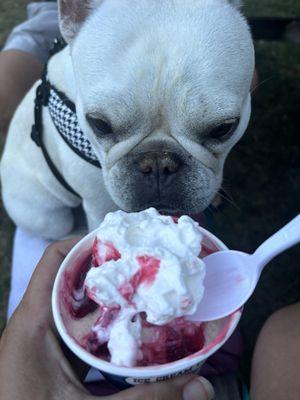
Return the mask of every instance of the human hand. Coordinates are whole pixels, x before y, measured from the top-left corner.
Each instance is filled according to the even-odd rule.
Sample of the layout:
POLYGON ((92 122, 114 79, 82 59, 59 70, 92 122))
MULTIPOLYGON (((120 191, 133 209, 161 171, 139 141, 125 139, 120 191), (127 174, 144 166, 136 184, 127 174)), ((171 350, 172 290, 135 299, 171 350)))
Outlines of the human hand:
MULTIPOLYGON (((51 245, 45 252, 34 273, 28 288, 20 305, 12 317, 2 336, 0 343, 0 400, 38 399, 50 400, 54 399, 65 400, 90 400, 98 398, 89 394, 82 384, 80 380, 86 370, 84 364, 77 360, 72 362, 72 366, 64 354, 60 345, 60 340, 56 331, 51 310, 51 293, 55 277, 59 267, 65 257, 79 239, 73 239, 51 245)), ((102 400, 167 400, 171 398, 175 400, 209 400, 213 398, 213 388, 207 380, 193 375, 186 375, 166 382, 136 386, 112 396, 101 397, 102 400)))

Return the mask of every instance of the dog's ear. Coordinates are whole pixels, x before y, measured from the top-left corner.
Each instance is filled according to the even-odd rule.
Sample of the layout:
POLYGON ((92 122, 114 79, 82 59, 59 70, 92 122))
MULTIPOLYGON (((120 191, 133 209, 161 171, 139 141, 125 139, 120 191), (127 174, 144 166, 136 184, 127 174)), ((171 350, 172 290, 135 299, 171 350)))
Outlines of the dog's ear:
POLYGON ((239 9, 242 5, 243 1, 242 3, 242 0, 228 0, 230 4, 231 4, 235 7, 239 9))
POLYGON ((81 26, 95 8, 105 0, 59 0, 58 2, 60 22, 60 27, 61 33, 65 40, 69 43, 75 37, 81 26))

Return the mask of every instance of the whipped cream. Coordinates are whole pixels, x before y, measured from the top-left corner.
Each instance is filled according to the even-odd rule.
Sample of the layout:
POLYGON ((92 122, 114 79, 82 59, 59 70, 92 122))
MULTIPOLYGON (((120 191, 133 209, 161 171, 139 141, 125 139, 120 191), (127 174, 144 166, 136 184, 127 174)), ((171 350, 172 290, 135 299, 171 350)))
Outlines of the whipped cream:
POLYGON ((122 211, 107 214, 99 228, 94 246, 94 262, 96 266, 90 269, 85 280, 85 287, 90 298, 102 307, 111 308, 119 308, 119 312, 107 327, 94 325, 93 330, 97 335, 99 341, 108 342, 108 348, 111 354, 111 362, 124 366, 134 366, 140 356, 141 334, 141 326, 139 313, 144 312, 149 323, 156 325, 163 325, 179 317, 193 314, 202 298, 204 289, 203 282, 205 275, 205 267, 203 261, 198 258, 201 251, 201 244, 203 237, 198 224, 188 216, 181 216, 176 223, 172 217, 160 215, 153 207, 147 210, 135 213, 126 213, 122 211))

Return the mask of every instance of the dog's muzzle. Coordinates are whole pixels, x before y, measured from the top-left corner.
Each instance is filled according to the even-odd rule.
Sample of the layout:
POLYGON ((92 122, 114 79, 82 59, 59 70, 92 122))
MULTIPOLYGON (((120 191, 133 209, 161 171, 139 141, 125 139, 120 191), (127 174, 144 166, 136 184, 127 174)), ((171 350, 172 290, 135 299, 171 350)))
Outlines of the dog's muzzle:
POLYGON ((130 175, 132 180, 131 184, 134 191, 133 197, 135 198, 134 203, 136 204, 135 209, 146 208, 144 207, 152 206, 160 208, 166 205, 169 209, 172 203, 171 199, 174 198, 174 190, 177 185, 178 178, 184 165, 183 159, 176 153, 169 151, 158 151, 154 150, 135 154, 135 156, 130 158, 129 164, 124 168, 128 171, 131 171, 130 175))
POLYGON ((173 183, 173 181, 182 164, 182 162, 177 154, 164 151, 166 152, 151 152, 145 153, 140 156, 137 161, 137 167, 143 178, 145 187, 150 186, 152 190, 156 188, 158 192, 162 189, 166 188, 173 183))

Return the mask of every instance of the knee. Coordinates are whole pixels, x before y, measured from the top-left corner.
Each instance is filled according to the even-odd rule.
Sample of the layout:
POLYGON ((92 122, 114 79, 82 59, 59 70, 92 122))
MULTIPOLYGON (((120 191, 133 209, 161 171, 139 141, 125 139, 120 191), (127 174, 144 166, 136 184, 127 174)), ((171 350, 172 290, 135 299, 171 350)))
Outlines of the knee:
POLYGON ((296 327, 300 328, 300 302, 295 304, 285 307, 277 311, 269 317, 263 328, 262 332, 265 335, 270 335, 275 336, 281 333, 292 333, 296 327))
POLYGON ((0 111, 1 115, 0 124, 0 132, 6 132, 7 129, 12 116, 16 108, 31 86, 40 76, 42 69, 42 64, 32 54, 17 50, 8 50, 0 53, 0 111))

